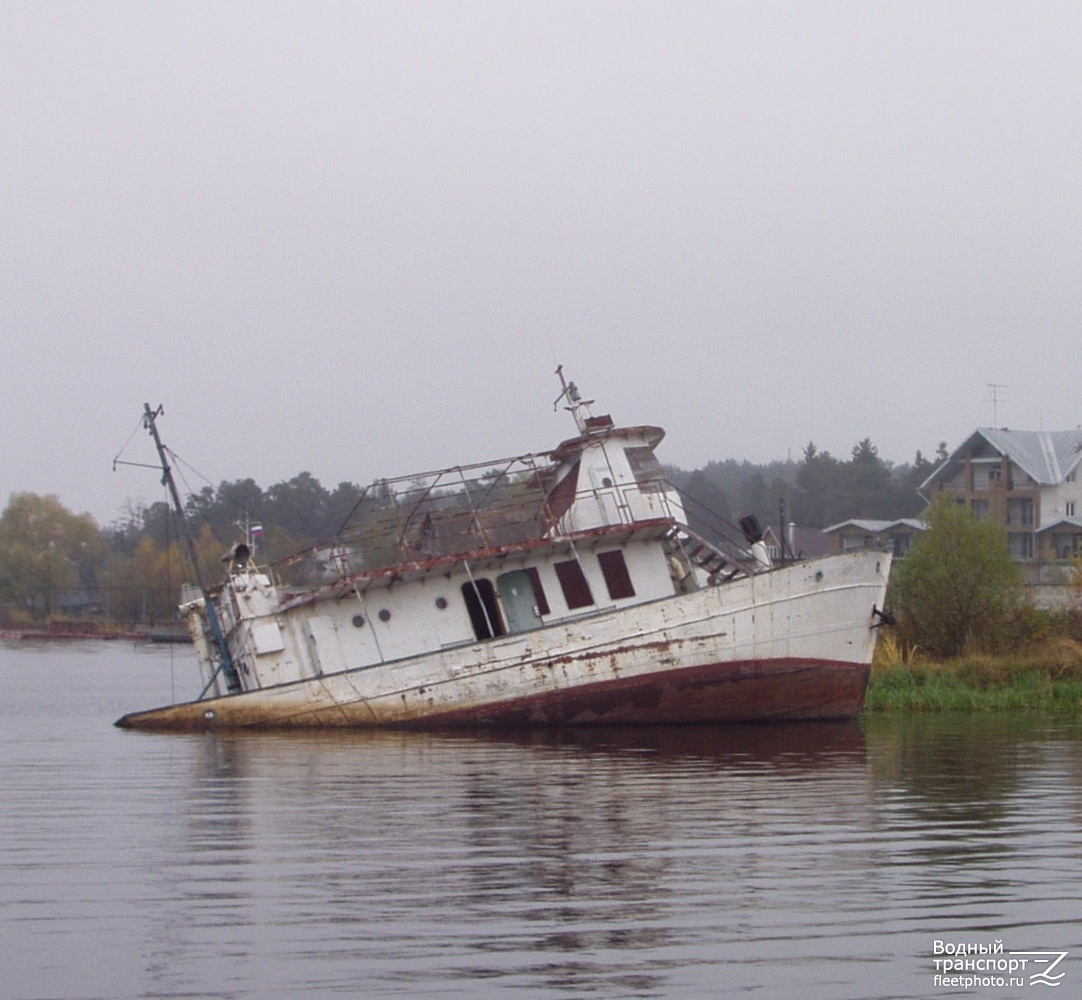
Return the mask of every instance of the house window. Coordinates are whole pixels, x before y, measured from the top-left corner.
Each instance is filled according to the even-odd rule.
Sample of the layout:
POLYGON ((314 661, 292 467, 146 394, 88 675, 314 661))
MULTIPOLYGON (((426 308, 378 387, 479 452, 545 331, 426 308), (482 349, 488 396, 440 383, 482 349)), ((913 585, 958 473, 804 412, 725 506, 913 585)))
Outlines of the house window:
POLYGON ((572 610, 593 605, 594 601, 587 581, 580 565, 576 559, 553 564, 568 608, 572 610))
POLYGON ((1054 536, 1054 545, 1057 558, 1063 560, 1070 560, 1076 558, 1082 548, 1082 537, 1075 535, 1068 535, 1058 534, 1054 536))
POLYGON ((1075 516, 1075 501, 1068 501, 1065 505, 1065 515, 1069 517, 1075 516))
POLYGON ((1065 481, 1069 483, 1073 483, 1076 482, 1077 474, 1077 468, 1067 475, 1065 481))
POLYGON ((975 499, 971 501, 971 509, 974 518, 978 520, 984 520, 988 518, 989 512, 989 501, 980 499, 975 499))
POLYGON ((988 479, 990 483, 1001 480, 1001 468, 990 468, 988 471, 988 479))
POLYGON ((1012 525, 1028 526, 1033 524, 1034 508, 1032 499, 1011 499, 1008 503, 1008 513, 1007 524, 1012 525))
POLYGON ((622 551, 618 550, 598 553, 598 559, 610 598, 615 600, 635 596, 635 592, 622 551))
POLYGON ((1033 558, 1034 547, 1033 540, 1033 535, 1028 533, 1020 534, 1010 534, 1008 545, 1009 553, 1013 558, 1020 559, 1029 559, 1033 558))

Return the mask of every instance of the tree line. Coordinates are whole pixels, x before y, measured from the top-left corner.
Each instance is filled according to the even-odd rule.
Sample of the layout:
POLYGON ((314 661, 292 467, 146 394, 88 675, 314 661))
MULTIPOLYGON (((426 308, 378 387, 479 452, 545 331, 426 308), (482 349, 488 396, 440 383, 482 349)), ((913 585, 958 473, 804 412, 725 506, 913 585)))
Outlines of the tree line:
POLYGON ((685 496, 691 527, 710 538, 720 533, 719 516, 730 527, 745 515, 754 515, 764 527, 771 526, 778 530, 789 521, 803 527, 823 529, 850 519, 895 519, 918 517, 927 505, 918 488, 948 455, 945 443, 940 443, 932 462, 918 450, 912 462, 896 464, 883 460, 871 440, 866 438, 853 447, 848 459, 840 459, 809 442, 800 461, 788 460, 759 465, 746 461, 714 461, 691 472, 669 467, 669 477, 685 496))
MULTIPOLYGON (((70 512, 56 497, 15 492, 0 517, 0 610, 10 619, 93 613, 116 621, 152 622, 173 621, 182 582, 193 582, 171 509, 165 502, 130 504, 113 523, 101 529, 90 515, 70 512)), ((935 466, 918 452, 913 462, 897 466, 880 458, 873 442, 864 438, 843 461, 809 443, 800 461, 777 461, 761 465, 733 460, 715 461, 691 471, 671 467, 666 470, 673 484, 684 494, 692 527, 709 537, 718 534, 717 523, 735 524, 744 515, 755 515, 763 525, 778 525, 779 511, 802 527, 823 528, 850 518, 892 519, 917 516, 926 505, 916 490, 935 466)), ((205 486, 186 500, 186 517, 192 526, 206 579, 217 580, 220 557, 234 542, 254 532, 257 559, 268 563, 332 537, 359 503, 365 490, 346 481, 329 490, 307 471, 292 478, 263 489, 251 477, 205 486)), ((945 445, 940 445, 936 459, 946 458, 945 445)))

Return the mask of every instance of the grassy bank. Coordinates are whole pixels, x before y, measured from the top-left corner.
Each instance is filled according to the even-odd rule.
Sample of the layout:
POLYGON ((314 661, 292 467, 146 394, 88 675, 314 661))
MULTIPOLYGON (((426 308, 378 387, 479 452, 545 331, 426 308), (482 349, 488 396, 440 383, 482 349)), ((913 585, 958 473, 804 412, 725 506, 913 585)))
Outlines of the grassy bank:
POLYGON ((902 651, 888 637, 877 649, 865 702, 865 713, 993 712, 1039 712, 1082 716, 1082 643, 1066 638, 1053 639, 1010 654, 996 655, 974 654, 943 662, 925 661, 918 652, 902 651))

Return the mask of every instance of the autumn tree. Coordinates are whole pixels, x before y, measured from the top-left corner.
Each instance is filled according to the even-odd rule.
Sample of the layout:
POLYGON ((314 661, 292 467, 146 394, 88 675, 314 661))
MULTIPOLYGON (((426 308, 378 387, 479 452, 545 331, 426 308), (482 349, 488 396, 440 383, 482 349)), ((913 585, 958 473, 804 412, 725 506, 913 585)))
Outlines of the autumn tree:
POLYGON ((991 521, 977 520, 965 506, 945 497, 936 501, 926 515, 929 526, 905 558, 895 563, 890 585, 889 602, 897 621, 899 639, 935 658, 955 657, 968 647, 993 651, 1002 647, 1010 638, 1015 611, 1020 603, 1020 570, 1009 556, 1005 529, 991 521))
POLYGON ((110 575, 111 607, 115 616, 133 621, 153 621, 175 619, 181 584, 184 580, 185 556, 179 543, 175 541, 160 546, 151 535, 144 535, 140 540, 131 559, 116 567, 110 575))
POLYGON ((53 611, 59 596, 81 588, 94 589, 108 550, 97 524, 89 514, 74 515, 53 495, 43 496, 27 492, 11 494, 8 505, 0 517, 0 600, 7 604, 17 604, 37 617, 43 617, 53 611))
MULTIPOLYGON (((176 618, 183 584, 196 585, 196 576, 188 557, 186 547, 172 531, 165 539, 161 540, 148 533, 141 537, 132 555, 115 554, 106 574, 110 611, 115 617, 134 622, 172 620, 176 618)), ((206 524, 195 540, 196 550, 204 580, 209 585, 217 584, 223 573, 222 558, 226 549, 206 524)))

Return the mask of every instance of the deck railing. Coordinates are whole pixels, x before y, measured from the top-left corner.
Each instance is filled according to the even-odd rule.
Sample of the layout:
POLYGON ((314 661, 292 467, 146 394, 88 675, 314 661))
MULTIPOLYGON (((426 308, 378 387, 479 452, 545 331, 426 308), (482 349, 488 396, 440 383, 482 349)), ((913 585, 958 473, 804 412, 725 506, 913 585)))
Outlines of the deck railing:
POLYGON ((373 482, 366 488, 334 539, 282 560, 276 567, 290 576, 320 577, 369 572, 532 541, 568 531, 576 520, 594 526, 629 525, 645 517, 679 519, 681 512, 675 493, 663 477, 643 483, 577 489, 573 494, 561 495, 556 482, 557 469, 546 456, 525 455, 514 458, 373 482))

